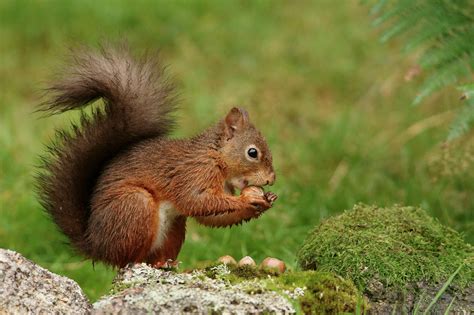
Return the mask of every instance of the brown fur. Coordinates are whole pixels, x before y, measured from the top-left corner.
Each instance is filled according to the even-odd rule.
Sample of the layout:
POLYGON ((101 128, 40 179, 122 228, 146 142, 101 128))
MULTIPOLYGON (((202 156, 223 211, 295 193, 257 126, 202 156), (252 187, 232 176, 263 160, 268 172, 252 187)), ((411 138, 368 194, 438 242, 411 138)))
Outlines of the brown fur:
POLYGON ((176 259, 184 239, 186 216, 196 217, 202 224, 212 226, 227 226, 257 217, 272 204, 264 197, 229 194, 239 185, 265 186, 275 180, 270 151, 262 135, 250 122, 246 111, 234 107, 224 119, 198 136, 189 139, 173 140, 166 137, 174 122, 169 116, 174 108, 173 88, 163 78, 163 73, 155 59, 134 60, 126 50, 104 49, 101 54, 80 52, 62 80, 51 87, 52 98, 42 109, 55 113, 82 107, 101 97, 105 102, 105 111, 95 111, 92 118, 83 117, 80 126, 75 126, 72 134, 60 133, 60 143, 51 148, 38 182, 41 202, 57 224, 70 239, 73 246, 88 257, 117 266, 144 261, 159 265, 163 261, 176 259), (163 201, 171 202, 178 213, 162 246, 152 252, 152 246, 159 223, 157 209, 163 201), (245 156, 248 145, 255 145, 259 151, 259 158, 252 160, 245 156))
POLYGON ((150 253, 146 260, 146 262, 152 265, 160 267, 161 265, 169 260, 176 260, 185 238, 186 224, 186 216, 179 216, 175 221, 171 229, 168 234, 163 247, 155 251, 150 253))

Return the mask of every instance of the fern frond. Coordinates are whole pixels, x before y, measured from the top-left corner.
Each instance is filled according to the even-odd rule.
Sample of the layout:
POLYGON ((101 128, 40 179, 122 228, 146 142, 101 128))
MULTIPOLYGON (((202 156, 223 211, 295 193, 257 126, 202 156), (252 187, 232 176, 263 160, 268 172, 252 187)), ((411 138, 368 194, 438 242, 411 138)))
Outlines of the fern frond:
MULTIPOLYGON (((418 94, 414 99, 415 104, 422 102, 425 97, 446 86, 457 85, 466 82, 473 81, 474 57, 474 1, 470 0, 414 0, 379 0, 373 5, 371 13, 380 15, 373 22, 375 26, 387 25, 385 30, 381 37, 381 41, 385 42, 400 34, 407 33, 404 51, 410 52, 421 47, 422 51, 418 61, 423 70, 429 73, 418 94)), ((466 103, 466 108, 462 109, 451 130, 449 137, 460 134, 462 130, 468 130, 474 120, 474 110, 471 105, 472 96, 466 103)), ((474 88, 470 87, 470 91, 474 91, 474 88)))
POLYGON ((448 140, 452 140, 457 138, 463 135, 469 131, 474 125, 474 83, 461 86, 458 89, 463 93, 461 99, 465 101, 466 105, 461 109, 451 127, 448 136, 448 140))
POLYGON ((468 74, 468 70, 463 62, 453 62, 438 69, 435 74, 430 75, 423 83, 421 88, 417 95, 413 100, 413 104, 420 104, 424 99, 426 97, 430 95, 434 92, 446 86, 454 84, 458 82, 459 78, 468 74))

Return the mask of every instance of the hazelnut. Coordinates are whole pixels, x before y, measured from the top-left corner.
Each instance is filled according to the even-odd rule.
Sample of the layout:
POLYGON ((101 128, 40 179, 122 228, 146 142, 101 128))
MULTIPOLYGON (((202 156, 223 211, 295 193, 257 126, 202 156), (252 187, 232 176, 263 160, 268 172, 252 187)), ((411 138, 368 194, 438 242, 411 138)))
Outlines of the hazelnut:
POLYGON ((230 255, 226 255, 219 258, 218 261, 219 262, 226 265, 237 265, 237 263, 235 259, 231 256, 230 255))
POLYGON ((257 265, 256 264, 254 260, 249 256, 245 256, 239 261, 238 266, 249 266, 253 267, 257 265))
POLYGON ((262 262, 260 266, 263 270, 264 269, 275 271, 278 273, 284 273, 286 269, 286 266, 284 262, 276 258, 270 257, 266 257, 262 262))
POLYGON ((261 197, 264 196, 264 191, 261 187, 255 186, 248 186, 241 190, 241 195, 248 195, 257 197, 261 197))

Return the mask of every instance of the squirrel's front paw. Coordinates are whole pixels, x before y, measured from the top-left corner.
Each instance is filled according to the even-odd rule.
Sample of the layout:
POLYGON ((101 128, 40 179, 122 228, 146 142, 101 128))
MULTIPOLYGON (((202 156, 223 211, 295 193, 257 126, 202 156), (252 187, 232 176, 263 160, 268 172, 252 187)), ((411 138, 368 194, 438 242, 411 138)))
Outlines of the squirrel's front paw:
POLYGON ((271 201, 267 198, 267 194, 265 194, 262 188, 255 186, 250 186, 245 188, 241 192, 241 198, 245 199, 247 203, 251 204, 252 208, 259 213, 268 209, 272 206, 272 202, 277 198, 272 197, 277 195, 271 194, 271 201))

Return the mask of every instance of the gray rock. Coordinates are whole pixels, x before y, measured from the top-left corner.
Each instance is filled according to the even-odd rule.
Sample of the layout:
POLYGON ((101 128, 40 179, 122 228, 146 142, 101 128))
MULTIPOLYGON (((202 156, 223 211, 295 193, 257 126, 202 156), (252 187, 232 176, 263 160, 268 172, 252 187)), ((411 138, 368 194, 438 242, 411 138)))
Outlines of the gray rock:
POLYGON ((77 283, 72 280, 65 277, 54 274, 30 261, 19 254, 10 250, 0 249, 0 314, 21 314, 30 313, 39 314, 62 313, 86 314, 90 311, 91 306, 88 300, 77 283))
MULTIPOLYGON (((224 280, 207 278, 201 271, 195 271, 191 273, 176 273, 171 271, 159 270, 150 267, 144 264, 138 264, 121 270, 114 281, 114 289, 117 293, 103 298, 93 304, 94 314, 143 314, 147 313, 174 314, 190 313, 195 314, 259 314, 263 313, 292 314, 296 312, 288 300, 274 292, 265 291, 260 288, 258 281, 247 281, 236 285, 232 285, 224 280)), ((220 265, 223 273, 227 272, 224 265, 220 265)))
MULTIPOLYGON (((443 284, 439 284, 435 286, 422 282, 414 284, 407 284, 404 291, 397 290, 392 288, 386 287, 377 279, 373 279, 369 284, 366 290, 371 306, 369 314, 413 314, 417 308, 419 314, 424 313, 428 306, 435 298, 443 284)), ((430 310, 429 314, 444 314, 449 308, 449 314, 474 314, 474 285, 470 285, 462 290, 455 287, 448 287, 446 291, 442 294, 430 310)))

